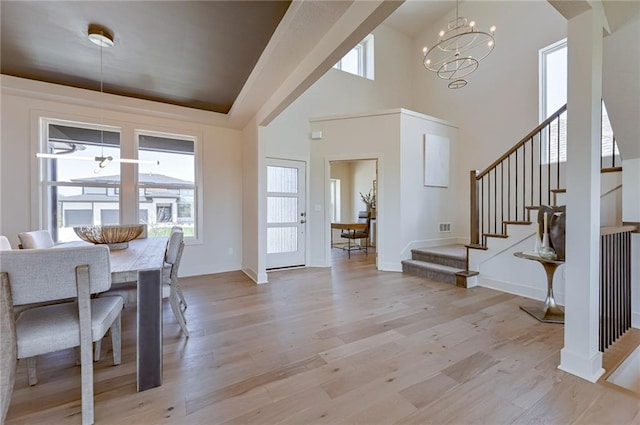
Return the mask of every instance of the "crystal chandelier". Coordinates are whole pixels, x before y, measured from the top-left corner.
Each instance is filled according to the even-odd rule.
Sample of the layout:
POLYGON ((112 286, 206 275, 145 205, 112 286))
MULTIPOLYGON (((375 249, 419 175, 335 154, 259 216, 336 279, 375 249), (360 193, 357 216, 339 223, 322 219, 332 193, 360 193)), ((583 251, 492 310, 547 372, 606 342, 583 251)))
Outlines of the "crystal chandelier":
POLYGON ((468 85, 464 77, 475 71, 479 66, 479 62, 491 53, 495 45, 495 40, 494 36, 496 27, 492 26, 488 32, 478 31, 475 21, 468 22, 466 18, 458 15, 458 1, 456 1, 456 18, 448 22, 447 30, 440 31, 437 44, 430 48, 423 47, 423 64, 426 69, 435 72, 441 79, 450 80, 447 86, 451 89, 458 89, 468 85))

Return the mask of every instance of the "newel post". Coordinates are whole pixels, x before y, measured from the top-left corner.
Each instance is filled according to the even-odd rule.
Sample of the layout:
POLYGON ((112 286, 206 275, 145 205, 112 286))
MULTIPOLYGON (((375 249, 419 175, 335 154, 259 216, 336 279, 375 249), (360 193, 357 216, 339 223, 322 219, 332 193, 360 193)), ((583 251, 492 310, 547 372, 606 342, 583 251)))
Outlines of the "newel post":
POLYGON ((471 170, 470 173, 470 239, 470 244, 480 244, 479 223, 479 184, 476 178, 479 171, 477 170, 471 170))

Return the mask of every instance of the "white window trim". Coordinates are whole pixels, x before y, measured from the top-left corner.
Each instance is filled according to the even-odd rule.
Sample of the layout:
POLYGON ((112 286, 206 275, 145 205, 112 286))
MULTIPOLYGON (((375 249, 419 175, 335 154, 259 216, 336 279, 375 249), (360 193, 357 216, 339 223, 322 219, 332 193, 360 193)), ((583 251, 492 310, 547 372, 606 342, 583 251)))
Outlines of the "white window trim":
MULTIPOLYGON (((162 185, 162 188, 169 187, 192 189, 194 190, 195 216, 195 229, 193 237, 185 237, 185 245, 198 244, 202 244, 203 225, 202 176, 202 151, 201 147, 203 138, 202 132, 194 132, 184 131, 178 133, 174 131, 163 131, 157 127, 145 125, 138 125, 139 128, 134 131, 134 155, 137 160, 139 139, 141 135, 175 138, 180 138, 193 141, 194 145, 195 177, 194 185, 162 185)), ((138 166, 134 165, 134 172, 136 185, 135 190, 135 204, 139 206, 139 189, 144 188, 152 188, 157 185, 150 184, 142 185, 138 185, 138 166)), ((135 211, 137 223, 139 221, 139 207, 135 211)))
MULTIPOLYGON (((567 37, 539 50, 539 118, 539 122, 546 120, 550 114, 556 111, 547 111, 547 98, 546 94, 547 84, 547 56, 550 54, 567 47, 567 37)), ((549 160, 549 141, 547 132, 542 132, 540 143, 542 143, 542 156, 540 160, 543 165, 552 164, 561 164, 567 161, 565 157, 564 159, 558 158, 549 160)))
MULTIPOLYGON (((31 144, 32 148, 31 155, 31 228, 40 229, 49 229, 50 224, 49 210, 50 208, 47 191, 46 177, 48 173, 48 160, 36 158, 35 154, 43 151, 45 141, 48 137, 48 123, 77 126, 82 128, 111 130, 120 132, 121 155, 137 158, 138 139, 137 133, 149 134, 172 135, 183 137, 188 137, 194 140, 195 167, 195 179, 194 200, 196 204, 196 228, 194 237, 185 237, 185 245, 192 245, 202 244, 204 232, 203 220, 202 143, 204 139, 204 133, 202 129, 195 131, 184 129, 182 125, 169 128, 145 124, 120 121, 103 117, 98 118, 92 114, 82 115, 40 110, 31 110, 32 131, 31 144), (101 120, 103 124, 94 124, 101 120), (133 138, 126 135, 136 135, 133 138)), ((137 164, 125 164, 134 167, 132 185, 125 184, 124 179, 129 179, 130 172, 121 165, 121 185, 111 185, 111 187, 119 187, 120 222, 132 221, 123 217, 139 217, 138 205, 137 164), (125 191, 130 185, 135 192, 135 203, 127 202, 125 191)))
POLYGON ((356 74, 342 70, 342 61, 344 57, 339 60, 333 67, 333 68, 347 73, 365 78, 370 80, 374 80, 374 38, 373 34, 370 34, 366 37, 345 55, 345 56, 357 49, 359 51, 358 56, 358 70, 356 74))

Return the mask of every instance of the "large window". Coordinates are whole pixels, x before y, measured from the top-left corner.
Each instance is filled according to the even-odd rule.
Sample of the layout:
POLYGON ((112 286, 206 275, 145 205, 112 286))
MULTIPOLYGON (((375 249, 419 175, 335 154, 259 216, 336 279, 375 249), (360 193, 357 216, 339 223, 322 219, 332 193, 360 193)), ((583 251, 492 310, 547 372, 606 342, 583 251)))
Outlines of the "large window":
MULTIPOLYGON (((567 43, 565 39, 540 50, 540 122, 542 122, 561 107, 567 103, 567 43)), ((566 120, 567 116, 565 112, 554 124, 548 134, 543 135, 543 154, 544 162, 550 161, 552 163, 562 162, 566 161, 566 120)))
POLYGON ((46 204, 45 219, 54 239, 59 242, 63 242, 77 239, 73 230, 73 226, 109 224, 117 224, 119 220, 120 196, 113 196, 121 184, 120 167, 112 162, 100 169, 99 162, 90 159, 97 157, 120 157, 120 131, 116 128, 86 124, 49 121, 43 126, 46 151, 50 153, 61 154, 59 158, 49 159, 40 163, 44 165, 42 172, 45 188, 44 192, 46 204))
MULTIPOLYGON (((140 222, 148 224, 148 236, 166 236, 174 225, 183 226, 187 237, 197 237, 197 232, 196 143, 196 137, 138 131, 136 140, 122 140, 123 128, 49 119, 42 119, 40 152, 60 154, 55 158, 41 159, 39 163, 43 197, 42 224, 50 230, 55 241, 62 242, 78 240, 72 227, 86 225, 101 225, 140 222), (159 161, 160 165, 140 164, 124 164, 117 161, 121 156, 121 142, 123 149, 142 160, 159 161), (138 173, 128 172, 121 174, 125 167, 138 167, 138 173), (113 157, 114 161, 100 161, 99 158, 113 157), (122 205, 127 206, 123 212, 122 205)), ((135 129, 129 129, 128 135, 134 133, 135 129)))
POLYGON ((185 236, 193 236, 195 231, 195 202, 196 198, 195 171, 195 140, 189 137, 156 133, 139 132, 138 137, 138 159, 161 162, 159 166, 143 164, 139 164, 138 185, 141 190, 139 198, 139 209, 148 211, 144 219, 140 216, 140 221, 148 224, 149 236, 168 236, 173 225, 179 225, 184 228, 185 236))
POLYGON ((373 80, 374 78, 374 46, 373 35, 369 35, 344 56, 341 60, 336 63, 333 68, 373 80))
MULTIPOLYGON (((540 50, 540 122, 542 122, 561 107, 567 103, 567 40, 564 39, 540 50)), ((547 134, 543 134, 543 162, 557 163, 566 161, 566 146, 567 112, 560 116, 559 122, 552 124, 551 129, 547 134)), ((604 101, 602 103, 602 118, 601 125, 602 147, 602 158, 620 154, 614 141, 613 133, 604 101)))

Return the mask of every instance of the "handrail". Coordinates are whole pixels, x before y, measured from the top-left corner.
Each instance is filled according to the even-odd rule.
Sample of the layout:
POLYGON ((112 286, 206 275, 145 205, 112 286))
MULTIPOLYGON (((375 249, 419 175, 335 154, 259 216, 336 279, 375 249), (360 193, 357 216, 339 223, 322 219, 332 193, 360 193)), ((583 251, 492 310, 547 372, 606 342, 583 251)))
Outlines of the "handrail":
POLYGON ((476 180, 479 180, 506 159, 517 150, 521 147, 534 136, 556 119, 563 113, 567 110, 567 103, 560 108, 560 109, 550 116, 535 128, 504 154, 497 160, 484 170, 476 175, 476 180))

